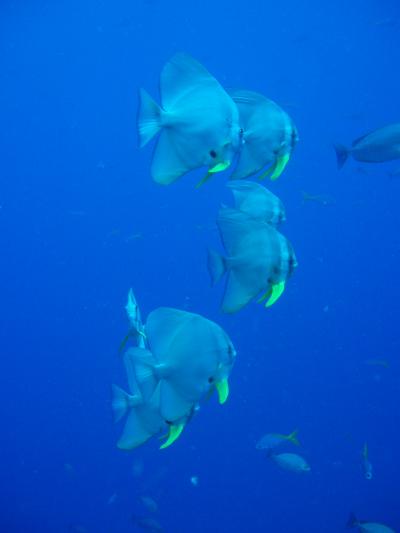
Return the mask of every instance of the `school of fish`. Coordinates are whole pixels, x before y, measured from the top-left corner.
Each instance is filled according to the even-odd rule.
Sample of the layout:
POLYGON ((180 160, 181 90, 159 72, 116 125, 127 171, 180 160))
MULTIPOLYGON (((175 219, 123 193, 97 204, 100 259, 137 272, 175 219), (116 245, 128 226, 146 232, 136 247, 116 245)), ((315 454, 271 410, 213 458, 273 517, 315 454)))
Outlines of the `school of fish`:
MULTIPOLYGON (((276 180, 284 171, 299 140, 298 131, 291 117, 277 104, 263 95, 250 90, 225 88, 197 61, 187 54, 177 53, 165 64, 160 75, 160 103, 156 102, 144 89, 140 89, 137 122, 140 147, 144 147, 154 138, 156 143, 152 159, 150 173, 154 181, 162 185, 169 185, 191 171, 204 168, 204 174, 197 186, 201 186, 214 176, 224 171, 230 173, 227 185, 233 196, 233 206, 222 206, 215 217, 224 253, 209 249, 207 264, 212 286, 225 277, 225 288, 221 305, 222 313, 236 313, 255 300, 270 308, 282 295, 288 281, 296 269, 297 261, 293 246, 278 228, 286 219, 286 212, 281 200, 261 184, 247 179, 252 178, 276 180)), ((112 406, 116 422, 126 417, 125 425, 117 444, 120 449, 131 450, 143 444, 153 437, 164 438, 161 449, 167 448, 177 440, 199 409, 201 403, 216 391, 220 405, 229 397, 229 376, 236 358, 236 350, 227 333, 216 323, 203 316, 183 310, 161 307, 151 312, 144 323, 134 294, 131 288, 126 307, 130 328, 120 348, 127 376, 128 392, 114 384, 112 406)), ((361 162, 382 162, 400 158, 400 124, 391 124, 354 140, 351 149, 339 144, 335 145, 338 168, 342 167, 349 156, 361 162)), ((281 469, 299 473, 311 472, 310 466, 300 454, 277 450, 285 443, 298 445, 297 430, 288 435, 269 433, 259 440, 256 447, 281 469)), ((380 524, 361 522, 351 515, 347 526, 363 531, 393 531, 380 524)), ((372 480, 372 468, 365 443, 362 454, 362 467, 365 479, 372 480)), ((305 199, 320 199, 303 193, 305 199)))

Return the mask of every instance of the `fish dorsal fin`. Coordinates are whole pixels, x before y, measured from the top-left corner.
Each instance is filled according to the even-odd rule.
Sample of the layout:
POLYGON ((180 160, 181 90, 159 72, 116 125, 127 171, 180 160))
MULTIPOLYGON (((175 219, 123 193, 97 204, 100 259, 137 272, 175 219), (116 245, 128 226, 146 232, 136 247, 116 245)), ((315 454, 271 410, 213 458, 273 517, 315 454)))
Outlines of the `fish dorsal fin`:
POLYGON ((281 215, 281 220, 285 220, 285 211, 282 202, 274 194, 261 184, 252 181, 244 180, 234 180, 227 183, 227 187, 231 189, 234 196, 236 208, 255 218, 271 223, 274 216, 281 215))
POLYGON ((361 136, 357 138, 352 141, 352 147, 354 147, 362 141, 373 132, 368 132, 368 133, 361 136))
POLYGON ((253 91, 238 89, 227 89, 228 94, 229 94, 238 107, 239 111, 240 119, 241 124, 243 128, 246 128, 248 121, 253 114, 255 109, 263 105, 268 105, 271 101, 261 94, 253 91))
POLYGON ((171 348, 176 338, 180 331, 192 318, 193 314, 188 312, 172 308, 164 307, 160 307, 150 313, 147 320, 146 329, 149 343, 153 352, 160 363, 168 363, 171 348))
POLYGON ((209 73, 206 68, 189 55, 184 53, 177 53, 168 61, 161 72, 160 81, 160 86, 162 105, 167 111, 171 109, 178 100, 193 89, 203 86, 210 86, 214 85, 219 88, 221 87, 215 78, 209 73))
POLYGON ((233 208, 220 208, 217 219, 217 224, 221 235, 221 239, 228 254, 230 256, 234 255, 237 251, 243 237, 254 231, 258 231, 266 225, 262 222, 254 219, 248 214, 233 208))
POLYGON ((143 348, 136 347, 134 348, 130 348, 124 355, 124 362, 128 378, 129 388, 134 395, 139 390, 146 400, 153 392, 157 384, 157 380, 154 373, 154 367, 156 363, 152 353, 148 350, 143 348))

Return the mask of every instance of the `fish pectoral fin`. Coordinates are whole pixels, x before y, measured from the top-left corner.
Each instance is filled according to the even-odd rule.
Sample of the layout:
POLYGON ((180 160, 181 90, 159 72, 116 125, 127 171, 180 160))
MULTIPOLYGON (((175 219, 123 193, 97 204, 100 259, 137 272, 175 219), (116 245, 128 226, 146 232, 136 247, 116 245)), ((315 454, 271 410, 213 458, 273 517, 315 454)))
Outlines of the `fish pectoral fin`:
POLYGON ((215 383, 215 387, 218 393, 219 403, 223 405, 226 401, 229 395, 229 384, 227 378, 225 378, 220 381, 215 383))
POLYGON ((160 447, 160 449, 164 449, 170 446, 171 445, 178 439, 182 432, 184 428, 184 424, 180 424, 178 425, 171 425, 169 431, 167 440, 160 447))
POLYGON ((265 305, 266 308, 271 307, 280 297, 284 291, 285 287, 285 281, 282 281, 272 286, 271 293, 271 294, 265 305))
POLYGON ((221 172, 228 168, 232 162, 228 161, 223 161, 208 169, 207 173, 200 181, 196 186, 196 188, 199 188, 205 183, 216 173, 221 172))
POLYGON ((230 160, 224 160, 226 161, 222 161, 209 169, 209 173, 213 174, 219 172, 221 172, 225 170, 230 166, 231 162, 230 160))
POLYGON ((272 165, 259 176, 258 177, 259 180, 263 180, 270 175, 270 174, 275 172, 276 164, 275 162, 273 165, 272 165))
POLYGON ((282 173, 284 170, 290 158, 290 154, 286 152, 286 154, 278 158, 275 165, 273 172, 270 177, 272 181, 276 180, 282 173))
POLYGON ((200 188, 203 185, 213 176, 213 173, 209 171, 208 171, 206 175, 196 184, 196 189, 200 188))

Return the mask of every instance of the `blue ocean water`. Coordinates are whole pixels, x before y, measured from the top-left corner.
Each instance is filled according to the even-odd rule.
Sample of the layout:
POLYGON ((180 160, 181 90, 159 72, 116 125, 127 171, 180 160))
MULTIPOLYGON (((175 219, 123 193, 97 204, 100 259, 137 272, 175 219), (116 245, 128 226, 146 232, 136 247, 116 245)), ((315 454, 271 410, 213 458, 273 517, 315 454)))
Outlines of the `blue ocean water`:
POLYGON ((166 532, 343 532, 350 510, 361 519, 382 522, 399 530, 399 392, 400 388, 399 339, 400 181, 388 176, 400 163, 369 165, 350 161, 338 172, 332 142, 348 143, 366 132, 399 120, 400 11, 397 1, 358 0, 331 2, 233 2, 204 0, 198 3, 159 0, 66 2, 2 0, 0 10, 0 246, 2 393, 0 532, 41 532, 122 533, 138 530, 131 515, 147 515, 137 498, 152 496, 160 506, 155 516, 166 532), (138 149, 135 124, 139 86, 156 96, 159 71, 176 51, 186 51, 203 63, 226 86, 251 88, 267 95, 288 110, 299 130, 300 141, 283 176, 269 188, 283 200, 287 214, 285 232, 295 248, 299 266, 280 301, 268 310, 254 303, 232 317, 219 312, 222 287, 210 288, 206 264, 206 247, 221 248, 214 220, 221 202, 232 202, 223 176, 217 176, 199 190, 194 187, 202 173, 193 173, 167 188, 150 180, 151 148, 138 149), (164 304, 210 316, 228 331, 239 353, 231 377, 230 399, 222 408, 215 400, 206 403, 175 444, 162 452, 156 439, 128 454, 115 448, 122 426, 112 423, 110 383, 127 384, 117 349, 128 328, 124 307, 129 287, 133 287, 144 315, 164 304), (254 444, 266 432, 289 432, 298 427, 302 453, 312 467, 304 477, 279 470, 254 444), (360 466, 363 443, 367 442, 375 477, 365 481, 360 466), (303 194, 328 195, 332 202, 304 201, 303 194), (367 364, 371 360, 385 360, 386 366, 367 364))

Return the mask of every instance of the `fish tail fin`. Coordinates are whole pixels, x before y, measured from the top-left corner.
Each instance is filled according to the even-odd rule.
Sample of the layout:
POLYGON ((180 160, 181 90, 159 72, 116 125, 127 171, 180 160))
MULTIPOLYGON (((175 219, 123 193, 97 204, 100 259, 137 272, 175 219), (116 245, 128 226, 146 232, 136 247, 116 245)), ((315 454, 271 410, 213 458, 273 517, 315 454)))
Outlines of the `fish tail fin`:
POLYGON ((139 98, 139 109, 137 121, 138 131, 140 142, 140 147, 144 146, 161 130, 161 108, 144 89, 140 89, 139 98))
POLYGON ((115 422, 117 422, 123 418, 127 414, 129 407, 129 394, 118 386, 113 384, 112 387, 112 395, 113 393, 112 402, 112 408, 115 422))
POLYGON ((218 253, 213 250, 209 249, 208 252, 208 269, 211 277, 212 285, 215 285, 222 277, 226 271, 226 263, 225 258, 218 253))
POLYGON ((297 446, 300 446, 300 443, 297 437, 298 435, 298 429, 295 429, 294 431, 287 436, 287 440, 291 442, 293 444, 297 446))
POLYGON ((338 169, 341 169, 344 165, 348 157, 349 153, 348 149, 343 145, 339 144, 334 144, 334 148, 336 153, 337 163, 338 169))
POLYGON ((357 526, 358 522, 358 521, 354 513, 352 512, 350 512, 349 517, 347 523, 347 528, 353 528, 357 526))

